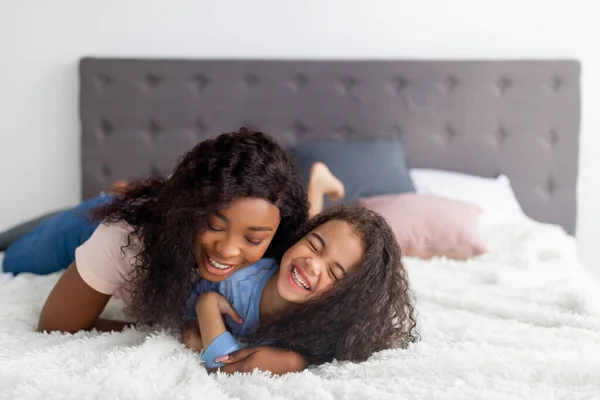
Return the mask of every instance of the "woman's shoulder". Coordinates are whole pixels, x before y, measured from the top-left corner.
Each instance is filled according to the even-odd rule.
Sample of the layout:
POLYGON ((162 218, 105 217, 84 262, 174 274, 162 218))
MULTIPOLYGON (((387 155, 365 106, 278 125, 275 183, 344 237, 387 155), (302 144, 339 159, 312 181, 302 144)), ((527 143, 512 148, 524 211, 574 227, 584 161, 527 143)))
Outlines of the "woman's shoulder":
POLYGON ((128 261, 140 251, 140 243, 138 238, 133 234, 135 230, 131 225, 123 221, 111 223, 103 221, 97 227, 89 239, 76 249, 76 259, 83 258, 89 259, 94 258, 106 258, 111 260, 117 264, 119 259, 128 261))
POLYGON ((133 238, 131 244, 129 234, 133 231, 133 227, 126 223, 119 222, 110 224, 102 222, 96 229, 89 239, 75 250, 75 259, 78 271, 83 280, 92 288, 104 294, 113 294, 124 286, 133 270, 133 261, 138 251, 137 246, 137 240, 133 238))
POLYGON ((128 242, 130 237, 137 242, 135 235, 129 235, 136 229, 125 221, 111 222, 102 221, 98 226, 95 231, 93 235, 114 244, 120 243, 126 245, 128 242))

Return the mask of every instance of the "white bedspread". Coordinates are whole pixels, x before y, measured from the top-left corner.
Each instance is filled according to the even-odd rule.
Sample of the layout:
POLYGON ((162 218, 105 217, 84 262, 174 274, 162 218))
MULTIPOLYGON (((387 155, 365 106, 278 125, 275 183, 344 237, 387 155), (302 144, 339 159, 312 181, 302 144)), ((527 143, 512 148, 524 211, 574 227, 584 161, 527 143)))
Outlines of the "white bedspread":
MULTIPOLYGON (((317 398, 372 399, 600 399, 600 305, 597 282, 584 272, 577 258, 573 241, 555 227, 533 223, 494 229, 485 237, 493 251, 479 259, 466 262, 443 260, 422 261, 411 259, 407 261, 418 304, 418 325, 423 341, 406 351, 390 350, 377 354, 363 364, 334 363, 276 379, 264 373, 233 376, 208 376, 195 355, 165 334, 148 334, 132 330, 116 334, 80 333, 73 335, 33 333, 42 303, 58 276, 41 277, 21 276, 0 287, 0 399, 91 398, 122 399, 257 399, 282 398, 309 399, 317 398)), ((110 312, 118 309, 118 303, 112 303, 110 312)))

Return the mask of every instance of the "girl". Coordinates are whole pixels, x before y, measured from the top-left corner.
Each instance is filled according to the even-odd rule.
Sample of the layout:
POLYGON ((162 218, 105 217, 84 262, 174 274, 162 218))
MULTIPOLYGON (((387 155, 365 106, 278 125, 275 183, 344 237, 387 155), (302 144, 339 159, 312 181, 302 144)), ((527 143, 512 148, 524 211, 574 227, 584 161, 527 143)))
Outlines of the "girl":
POLYGON ((82 329, 117 330, 124 328, 125 323, 98 319, 112 294, 121 294, 138 323, 154 323, 168 329, 178 327, 186 298, 199 274, 205 280, 218 283, 237 271, 255 263, 264 256, 279 257, 288 246, 290 237, 307 218, 307 197, 292 160, 275 141, 263 134, 242 129, 238 132, 223 135, 200 143, 183 157, 169 179, 155 178, 130 184, 125 192, 119 194, 94 212, 94 220, 104 222, 96 227, 90 238, 74 250, 74 259, 51 292, 41 312, 38 329, 42 331, 58 331, 75 332, 82 329), (218 232, 212 229, 217 223, 222 228, 218 232))
POLYGON ((309 364, 318 364, 336 359, 340 360, 363 361, 375 352, 395 346, 405 347, 416 339, 415 322, 407 277, 401 261, 401 253, 392 230, 380 215, 363 208, 347 208, 342 206, 333 208, 309 221, 302 230, 302 238, 284 253, 280 263, 266 259, 234 275, 219 285, 218 292, 209 292, 199 284, 188 302, 187 320, 198 316, 198 322, 188 328, 184 337, 187 346, 197 349, 205 348, 203 358, 208 367, 223 366, 229 354, 242 348, 233 335, 249 343, 269 342, 279 347, 291 350, 306 357, 292 369, 302 369, 309 364), (222 314, 226 314, 227 328, 223 321, 222 314))

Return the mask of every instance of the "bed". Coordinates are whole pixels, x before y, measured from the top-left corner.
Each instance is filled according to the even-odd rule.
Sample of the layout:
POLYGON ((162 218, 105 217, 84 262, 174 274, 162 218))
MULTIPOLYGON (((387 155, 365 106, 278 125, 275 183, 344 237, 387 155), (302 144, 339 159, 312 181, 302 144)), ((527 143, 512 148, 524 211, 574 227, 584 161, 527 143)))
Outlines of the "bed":
MULTIPOLYGON (((448 172, 474 190, 473 179, 482 178, 487 185, 496 184, 501 176, 524 216, 488 225, 480 233, 489 251, 467 259, 406 257, 406 263, 417 302, 420 341, 406 350, 385 350, 361 364, 335 362, 278 378, 259 372, 243 376, 208 375, 197 358, 169 335, 133 330, 112 334, 43 335, 32 333, 44 299, 59 276, 20 276, 0 287, 0 398, 229 398, 233 399, 308 398, 506 399, 511 398, 600 399, 600 297, 596 292, 598 283, 586 271, 578 258, 574 239, 579 136, 580 66, 576 60, 443 61, 370 60, 194 60, 87 58, 80 61, 80 91, 82 198, 107 189, 114 180, 168 173, 181 153, 200 140, 245 126, 268 132, 286 147, 326 138, 342 143, 363 139, 389 137, 402 138, 410 171, 448 172)), ((110 315, 122 313, 118 300, 112 300, 105 312, 110 315)))

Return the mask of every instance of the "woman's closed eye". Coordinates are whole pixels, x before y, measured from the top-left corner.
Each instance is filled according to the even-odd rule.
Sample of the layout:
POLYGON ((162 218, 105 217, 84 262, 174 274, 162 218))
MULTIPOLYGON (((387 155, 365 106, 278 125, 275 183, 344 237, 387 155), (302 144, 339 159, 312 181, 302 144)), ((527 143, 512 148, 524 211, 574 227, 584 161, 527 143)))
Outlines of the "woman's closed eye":
POLYGON ((255 246, 258 246, 262 244, 264 240, 263 239, 259 239, 257 240, 249 238, 245 238, 248 243, 255 246))
POLYGON ((222 229, 215 226, 209 223, 207 223, 207 226, 208 230, 218 232, 222 232, 226 229, 222 229))

